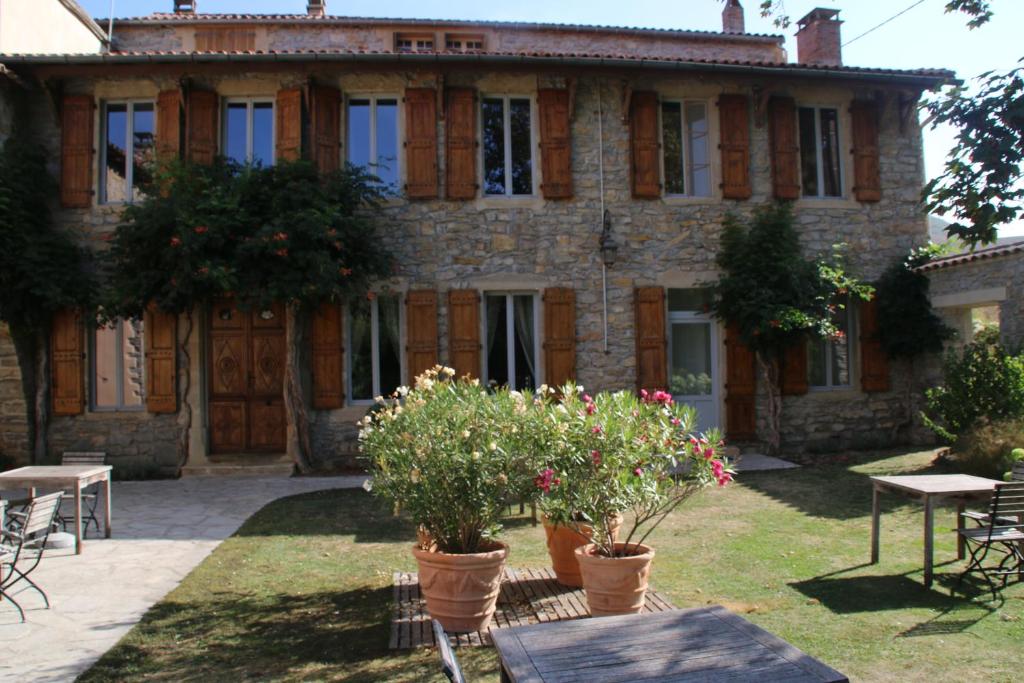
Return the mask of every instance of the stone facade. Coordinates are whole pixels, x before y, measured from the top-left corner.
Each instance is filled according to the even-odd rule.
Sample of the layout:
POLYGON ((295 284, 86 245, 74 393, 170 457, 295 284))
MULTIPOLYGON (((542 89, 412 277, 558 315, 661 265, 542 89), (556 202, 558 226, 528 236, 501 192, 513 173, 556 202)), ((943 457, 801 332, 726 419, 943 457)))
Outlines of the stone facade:
POLYGON ((29 462, 31 451, 29 424, 26 419, 27 405, 22 383, 22 378, 13 342, 5 325, 0 324, 0 464, 6 461, 29 462))

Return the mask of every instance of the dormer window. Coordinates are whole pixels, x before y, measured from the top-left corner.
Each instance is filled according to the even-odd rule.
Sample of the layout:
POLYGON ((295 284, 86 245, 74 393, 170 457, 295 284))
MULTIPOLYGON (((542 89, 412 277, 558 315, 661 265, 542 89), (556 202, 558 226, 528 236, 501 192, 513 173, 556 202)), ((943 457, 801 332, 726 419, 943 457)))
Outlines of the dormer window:
POLYGON ((399 52, 430 52, 434 50, 434 39, 432 35, 426 34, 419 34, 415 35, 409 34, 396 34, 395 41, 395 49, 399 52))
POLYGON ((446 34, 446 50, 457 52, 478 52, 484 50, 484 41, 483 36, 478 35, 446 34))

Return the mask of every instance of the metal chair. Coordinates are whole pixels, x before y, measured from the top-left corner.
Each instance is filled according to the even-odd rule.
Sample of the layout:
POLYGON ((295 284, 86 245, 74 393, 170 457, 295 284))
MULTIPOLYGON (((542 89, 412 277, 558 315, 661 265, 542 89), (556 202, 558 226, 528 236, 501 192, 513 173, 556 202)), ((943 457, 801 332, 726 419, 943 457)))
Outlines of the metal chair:
POLYGON ((465 679, 459 666, 457 659, 444 629, 438 621, 434 620, 432 622, 435 642, 441 658, 442 667, 442 671, 451 683, 465 683, 465 679))
MULTIPOLYGON (((97 483, 84 488, 82 493, 83 511, 82 517, 84 521, 82 532, 83 538, 87 536, 90 523, 95 527, 97 534, 100 530, 100 525, 96 515, 101 485, 97 483)), ((69 451, 62 453, 61 465, 91 465, 100 466, 106 464, 106 452, 85 452, 69 451)), ((56 520, 66 532, 67 526, 74 523, 74 516, 65 516, 58 511, 56 520)), ((74 500, 74 494, 65 494, 64 500, 74 500)))
POLYGON ((962 537, 970 551, 969 565, 960 575, 950 594, 954 592, 968 573, 980 572, 987 583, 993 595, 993 600, 997 599, 997 586, 992 576, 1002 576, 1002 587, 1006 586, 1009 576, 1016 574, 1019 580, 1024 578, 1024 511, 1024 482, 1008 482, 995 485, 986 525, 970 528, 958 528, 957 533, 962 537), (991 551, 1004 555, 998 564, 984 564, 991 551))
POLYGON ((10 589, 23 580, 43 597, 47 610, 50 606, 47 595, 29 576, 40 562, 64 492, 60 491, 33 499, 24 512, 10 512, 6 513, 18 520, 15 528, 0 529, 0 604, 5 599, 13 603, 20 615, 21 621, 25 621, 24 611, 18 602, 11 596, 10 589), (17 566, 24 560, 29 564, 27 568, 17 566))
MULTIPOLYGON (((976 522, 981 526, 988 524, 989 516, 987 512, 975 511, 967 511, 961 514, 966 518, 976 522)), ((1013 464, 1011 475, 1011 481, 1024 481, 1024 462, 1018 462, 1013 464)), ((1013 519, 1009 519, 1009 523, 1013 523, 1013 519)))

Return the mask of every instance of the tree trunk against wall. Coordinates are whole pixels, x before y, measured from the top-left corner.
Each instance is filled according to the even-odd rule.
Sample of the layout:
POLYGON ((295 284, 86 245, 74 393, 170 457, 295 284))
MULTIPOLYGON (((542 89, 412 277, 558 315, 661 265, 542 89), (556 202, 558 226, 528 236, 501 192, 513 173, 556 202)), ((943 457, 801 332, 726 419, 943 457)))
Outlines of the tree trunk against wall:
POLYGON ((899 443, 900 432, 906 433, 906 442, 911 442, 913 438, 914 414, 913 398, 914 394, 914 383, 916 372, 915 356, 911 356, 901 364, 905 375, 904 386, 904 416, 902 421, 894 425, 890 436, 893 443, 899 443))
POLYGON ((193 418, 192 406, 190 400, 191 376, 191 355, 189 349, 189 345, 194 326, 192 310, 190 309, 185 312, 185 330, 184 335, 179 344, 183 363, 176 370, 184 375, 184 381, 180 384, 181 398, 181 408, 178 414, 178 422, 180 429, 177 450, 178 465, 179 471, 188 463, 190 452, 190 435, 193 418))
POLYGON ((25 403, 25 418, 28 431, 27 436, 28 450, 26 454, 32 464, 41 464, 46 455, 46 421, 48 417, 49 382, 48 381, 49 329, 33 332, 20 329, 16 326, 8 325, 8 331, 15 349, 22 386, 22 393, 25 403), (40 376, 45 381, 39 382, 40 376))
POLYGON ((305 344, 305 316, 298 302, 288 302, 286 309, 286 330, 284 402, 287 420, 287 451, 300 472, 309 472, 313 466, 309 432, 309 423, 301 372, 301 352, 305 344))
POLYGON ((33 425, 33 448, 32 459, 34 464, 40 464, 45 461, 48 448, 47 438, 50 402, 50 369, 49 365, 50 347, 50 330, 39 330, 36 335, 35 348, 36 357, 35 364, 34 420, 29 423, 33 425))
POLYGON ((767 397, 767 415, 766 442, 768 454, 773 455, 778 453, 781 441, 781 420, 782 400, 779 382, 779 362, 777 357, 766 358, 763 352, 756 352, 756 358, 767 397))

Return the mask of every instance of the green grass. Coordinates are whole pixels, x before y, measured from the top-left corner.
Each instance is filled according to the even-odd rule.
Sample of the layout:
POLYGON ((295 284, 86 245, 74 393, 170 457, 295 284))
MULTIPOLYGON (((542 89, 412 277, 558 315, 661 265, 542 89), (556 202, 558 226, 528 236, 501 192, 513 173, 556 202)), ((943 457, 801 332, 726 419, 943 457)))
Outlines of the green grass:
MULTIPOLYGON (((937 584, 929 591, 921 583, 922 513, 919 505, 896 497, 883 497, 881 564, 868 566, 871 488, 866 475, 923 472, 930 468, 931 452, 856 457, 844 463, 800 470, 746 474, 731 488, 704 492, 673 515, 651 538, 657 550, 652 582, 680 608, 721 603, 857 680, 1019 681, 1024 651, 1024 584, 1006 588, 1001 602, 990 603, 987 591, 950 597, 948 588, 962 564, 955 560, 954 511, 942 507, 936 517, 937 584)), ((80 680, 250 680, 441 681, 434 650, 388 651, 392 571, 416 569, 409 550, 414 534, 410 525, 360 489, 302 495, 270 503, 220 546, 80 680)), ((521 518, 511 518, 506 532, 512 566, 547 566, 543 532, 521 518)), ((492 649, 461 649, 458 654, 470 681, 497 681, 497 661, 492 649)))

